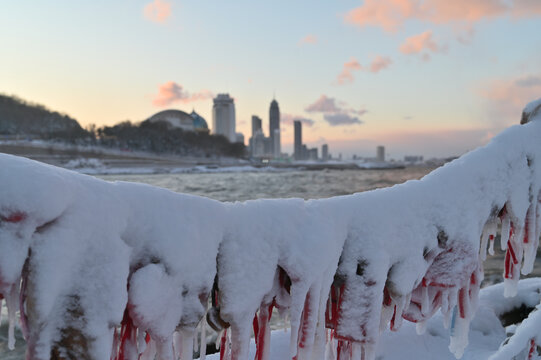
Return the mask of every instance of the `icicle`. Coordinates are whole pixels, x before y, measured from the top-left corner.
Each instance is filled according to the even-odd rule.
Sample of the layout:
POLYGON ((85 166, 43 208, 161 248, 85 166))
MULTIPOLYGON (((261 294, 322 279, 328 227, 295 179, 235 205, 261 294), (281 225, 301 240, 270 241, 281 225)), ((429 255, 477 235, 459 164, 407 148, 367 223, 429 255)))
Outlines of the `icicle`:
POLYGON ((420 321, 416 323, 416 331, 417 335, 423 335, 426 331, 427 325, 426 321, 420 321))
POLYGON ((179 331, 180 337, 180 352, 182 360, 193 360, 193 353, 194 335, 195 329, 191 328, 183 328, 179 331))
POLYGON ((382 312, 380 322, 380 333, 384 331, 388 326, 389 322, 393 316, 394 312, 394 303, 391 303, 391 306, 382 306, 382 312))
POLYGON ((333 338, 333 331, 335 330, 327 330, 327 340, 325 352, 325 360, 336 360, 336 347, 335 342, 333 338))
POLYGON ((137 360, 154 360, 156 356, 157 351, 156 346, 156 342, 148 337, 149 341, 144 352, 143 353, 139 355, 139 359, 137 360))
POLYGON ((363 351, 361 343, 355 342, 352 345, 352 352, 351 359, 354 360, 362 360, 362 351, 363 351))
POLYGON ((428 287, 426 283, 426 281, 423 277, 422 286, 422 290, 421 309, 421 313, 423 316, 427 316, 429 312, 429 307, 430 305, 428 291, 428 287))
POLYGON ((16 314, 19 297, 19 292, 20 282, 16 282, 11 288, 5 299, 8 312, 9 327, 8 328, 8 350, 15 350, 15 330, 16 314))
POLYGON ((403 321, 403 317, 402 317, 404 309, 405 298, 402 295, 397 301, 395 309, 393 329, 391 330, 395 331, 399 330, 401 328, 403 321))
POLYGON ((479 251, 479 254, 482 261, 486 261, 487 249, 488 241, 490 236, 488 228, 489 228, 489 223, 486 223, 484 227, 481 237, 481 243, 479 251))
POLYGON ((374 344, 369 344, 367 343, 362 345, 364 355, 362 359, 365 360, 375 360, 376 358, 376 349, 374 344))
POLYGON ((137 334, 137 345, 139 354, 143 353, 145 350, 147 345, 146 336, 146 332, 141 330, 142 329, 138 329, 137 334))
POLYGON ((204 316, 202 321, 201 322, 201 328, 200 347, 200 360, 205 360, 206 358, 207 339, 206 336, 206 324, 207 326, 206 320, 206 316, 204 316))
POLYGON ((174 356, 175 360, 181 358, 182 344, 181 334, 177 331, 176 330, 173 334, 173 342, 174 356))
POLYGON ((488 254, 492 256, 494 256, 495 252, 494 249, 494 245, 495 241, 494 234, 490 234, 492 235, 489 235, 489 243, 488 254))
POLYGON ((225 333, 226 329, 222 329, 219 333, 218 331, 217 337, 215 341, 215 348, 221 350, 221 346, 223 335, 224 337, 224 331, 225 333))
POLYGON ((508 243, 510 235, 511 227, 511 223, 510 218, 506 212, 503 216, 501 230, 501 248, 504 252, 507 248, 508 243))
POLYGON ((524 228, 523 232, 524 232, 523 244, 524 248, 524 260, 521 272, 524 275, 530 274, 533 269, 535 261, 537 250, 537 245, 535 241, 536 227, 535 223, 536 221, 536 207, 532 203, 528 210, 525 221, 524 228))
POLYGON ((465 319, 460 316, 458 316, 456 311, 454 311, 453 316, 454 321, 452 326, 449 350, 454 354, 457 359, 460 359, 463 355, 464 351, 468 344, 469 325, 470 323, 469 319, 465 319))

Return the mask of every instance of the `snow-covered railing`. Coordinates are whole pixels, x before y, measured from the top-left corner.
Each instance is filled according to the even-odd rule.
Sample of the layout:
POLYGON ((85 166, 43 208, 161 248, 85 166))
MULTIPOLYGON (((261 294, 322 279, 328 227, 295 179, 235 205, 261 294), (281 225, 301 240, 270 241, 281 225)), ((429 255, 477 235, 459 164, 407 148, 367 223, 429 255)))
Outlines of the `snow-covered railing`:
MULTIPOLYGON (((274 307, 291 318, 290 356, 294 359, 323 359, 336 353, 339 359, 375 359, 374 347, 382 330, 399 328, 403 319, 417 323, 418 332, 423 332, 424 322, 440 309, 451 329, 450 350, 459 358, 467 345, 469 322, 475 312, 487 249, 492 254, 499 227, 502 249, 506 251, 504 277, 507 297, 514 295, 520 274, 532 271, 540 236, 541 144, 541 100, 526 106, 522 124, 510 128, 485 145, 420 179, 386 189, 320 200, 285 199, 224 203, 144 185, 122 182, 111 183, 14 156, 0 155, 0 290, 8 305, 10 344, 13 348, 13 329, 18 305, 22 331, 28 343, 27 359, 69 358, 112 359, 192 359, 195 329, 205 329, 205 313, 210 325, 221 332, 222 359, 246 360, 252 327, 256 337, 258 360, 267 359, 269 351, 269 321, 274 307)), ((534 312, 516 331, 516 335, 493 358, 505 359, 541 342, 539 312, 534 312)), ((205 348, 205 336, 201 337, 201 349, 205 348)))

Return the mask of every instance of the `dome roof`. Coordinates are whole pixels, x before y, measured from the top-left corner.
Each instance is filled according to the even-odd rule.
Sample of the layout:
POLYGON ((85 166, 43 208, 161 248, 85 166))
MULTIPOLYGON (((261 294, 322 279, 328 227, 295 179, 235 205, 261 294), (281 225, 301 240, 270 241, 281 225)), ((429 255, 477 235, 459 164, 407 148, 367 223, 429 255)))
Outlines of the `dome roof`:
POLYGON ((194 131, 194 121, 193 117, 189 114, 180 110, 174 110, 170 109, 159 112, 150 117, 148 121, 153 123, 161 121, 166 122, 172 126, 172 127, 179 128, 190 131, 194 131))
POLYGON ((208 125, 205 119, 198 114, 193 110, 191 114, 190 115, 193 119, 193 125, 195 130, 208 130, 208 125))

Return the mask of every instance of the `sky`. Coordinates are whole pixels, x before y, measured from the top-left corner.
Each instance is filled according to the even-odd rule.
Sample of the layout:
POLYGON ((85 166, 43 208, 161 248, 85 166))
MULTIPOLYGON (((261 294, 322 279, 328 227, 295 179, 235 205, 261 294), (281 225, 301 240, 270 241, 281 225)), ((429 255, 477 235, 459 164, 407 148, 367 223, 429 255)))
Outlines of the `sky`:
POLYGON ((262 117, 264 130, 268 136, 270 102, 275 98, 281 108, 282 150, 292 152, 294 118, 303 120, 303 142, 312 148, 327 143, 332 154, 375 156, 377 145, 385 145, 387 157, 399 159, 406 155, 423 155, 427 158, 460 155, 486 143, 505 128, 519 122, 522 109, 527 102, 541 97, 541 0, 373 0, 299 1, 123 0, 56 0, 2 1, 0 9, 0 93, 17 96, 72 116, 82 124, 111 125, 126 120, 141 121, 164 109, 196 110, 212 127, 212 98, 219 93, 228 93, 235 99, 237 130, 250 137, 251 115, 262 117))

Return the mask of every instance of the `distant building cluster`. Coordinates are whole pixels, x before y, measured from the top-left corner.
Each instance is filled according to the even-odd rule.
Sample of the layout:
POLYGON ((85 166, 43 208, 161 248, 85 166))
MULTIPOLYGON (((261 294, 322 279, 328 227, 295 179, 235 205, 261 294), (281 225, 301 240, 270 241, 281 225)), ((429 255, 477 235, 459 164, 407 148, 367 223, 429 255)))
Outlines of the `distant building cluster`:
POLYGON ((299 120, 294 120, 294 159, 298 161, 309 160, 318 161, 316 160, 328 161, 332 157, 330 157, 328 144, 323 144, 321 152, 321 158, 318 157, 318 148, 308 148, 302 141, 302 122, 299 120))
POLYGON ((282 157, 281 148, 280 117, 280 111, 278 102, 274 99, 273 99, 270 105, 269 112, 269 135, 267 138, 264 134, 262 124, 262 120, 258 115, 253 115, 251 120, 252 132, 249 142, 249 147, 250 153, 253 158, 259 158, 278 159, 282 157))

